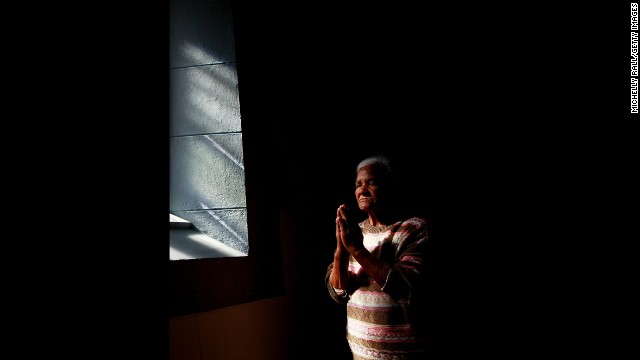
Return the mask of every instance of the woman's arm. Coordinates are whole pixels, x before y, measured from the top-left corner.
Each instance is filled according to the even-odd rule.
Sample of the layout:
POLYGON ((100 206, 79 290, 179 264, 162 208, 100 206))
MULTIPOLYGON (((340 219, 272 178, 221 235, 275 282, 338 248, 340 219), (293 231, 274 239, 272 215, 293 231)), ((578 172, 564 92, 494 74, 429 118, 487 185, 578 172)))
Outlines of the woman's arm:
POLYGON ((336 249, 334 253, 334 258, 333 265, 330 277, 330 284, 336 289, 347 290, 348 269, 349 253, 345 248, 343 244, 339 221, 340 217, 339 213, 340 211, 340 207, 338 210, 338 215, 336 218, 336 249))

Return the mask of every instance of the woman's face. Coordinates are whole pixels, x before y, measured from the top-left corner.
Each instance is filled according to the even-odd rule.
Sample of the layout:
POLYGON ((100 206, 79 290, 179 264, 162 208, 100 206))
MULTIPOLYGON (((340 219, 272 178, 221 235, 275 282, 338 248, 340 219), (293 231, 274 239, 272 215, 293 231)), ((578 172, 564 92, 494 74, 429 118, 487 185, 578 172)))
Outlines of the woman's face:
POLYGON ((370 213, 376 213, 380 211, 384 203, 386 192, 386 183, 381 175, 380 169, 375 165, 368 165, 363 167, 357 172, 355 192, 356 200, 360 209, 365 212, 370 213))

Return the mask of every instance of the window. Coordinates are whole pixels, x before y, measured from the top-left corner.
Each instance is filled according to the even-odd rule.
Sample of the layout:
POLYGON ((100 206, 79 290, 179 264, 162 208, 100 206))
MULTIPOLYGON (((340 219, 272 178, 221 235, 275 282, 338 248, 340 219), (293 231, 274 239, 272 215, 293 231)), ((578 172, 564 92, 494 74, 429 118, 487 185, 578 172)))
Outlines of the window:
POLYGON ((235 60, 234 32, 231 8, 227 1, 194 2, 182 2, 172 7, 170 23, 170 219, 174 219, 173 223, 190 223, 190 228, 170 226, 170 260, 178 260, 234 256, 246 256, 249 251, 242 129, 241 125, 238 82, 235 60))
POLYGON ((262 51, 263 39, 254 30, 253 23, 241 21, 256 12, 256 4, 244 5, 228 0, 171 0, 170 5, 170 200, 170 249, 169 272, 169 315, 176 316, 197 313, 283 295, 284 287, 280 233, 279 192, 280 180, 274 170, 276 126, 263 99, 270 86, 264 75, 270 63, 262 51), (240 97, 243 101, 242 122, 240 118, 240 97))

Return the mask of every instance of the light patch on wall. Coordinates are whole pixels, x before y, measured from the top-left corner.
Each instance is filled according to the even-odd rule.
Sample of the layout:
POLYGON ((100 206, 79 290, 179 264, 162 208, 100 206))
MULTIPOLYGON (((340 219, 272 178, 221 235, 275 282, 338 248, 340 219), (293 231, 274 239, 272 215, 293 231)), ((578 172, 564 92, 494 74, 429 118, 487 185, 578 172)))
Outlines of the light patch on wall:
POLYGON ((177 260, 245 256, 248 254, 248 233, 244 163, 237 69, 235 65, 234 43, 231 10, 226 3, 213 2, 202 7, 174 7, 171 14, 170 63, 170 213, 186 220, 189 227, 173 225, 170 230, 170 260, 177 260))
POLYGON ((170 249, 169 256, 170 260, 186 260, 206 258, 233 257, 239 257, 247 255, 222 243, 194 229, 172 229, 170 232, 170 249))

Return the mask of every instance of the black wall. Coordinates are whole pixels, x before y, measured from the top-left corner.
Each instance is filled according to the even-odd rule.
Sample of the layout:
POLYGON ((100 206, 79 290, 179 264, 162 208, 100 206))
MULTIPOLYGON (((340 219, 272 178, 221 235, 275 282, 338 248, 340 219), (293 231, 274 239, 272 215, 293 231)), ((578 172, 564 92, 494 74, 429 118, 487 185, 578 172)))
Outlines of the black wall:
MULTIPOLYGON (((253 175, 263 189, 274 189, 264 196, 290 226, 282 232, 283 280, 294 301, 291 316, 300 331, 291 342, 303 350, 306 336, 325 337, 330 344, 343 344, 343 312, 332 304, 324 289, 323 278, 333 250, 335 210, 339 203, 352 201, 353 169, 358 160, 373 153, 387 153, 399 161, 411 179, 409 188, 414 209, 428 219, 432 244, 434 345, 441 356, 488 355, 522 356, 557 345, 567 325, 576 319, 572 290, 582 280, 565 281, 576 249, 583 247, 579 218, 586 198, 574 185, 582 182, 587 157, 598 154, 604 146, 591 140, 606 137, 606 131, 597 135, 580 120, 623 113, 618 100, 605 103, 606 95, 588 78, 576 74, 573 60, 577 45, 568 41, 563 23, 572 13, 559 8, 544 32, 532 26, 543 11, 518 12, 519 16, 505 19, 489 8, 434 5, 424 8, 338 6, 318 8, 235 2, 238 70, 243 123, 249 148, 246 160, 258 166, 253 175), (542 327, 546 335, 540 348, 531 341, 542 327), (329 332, 302 327, 309 323, 325 323, 329 332)), ((345 354, 345 347, 338 345, 337 353, 345 354)))

